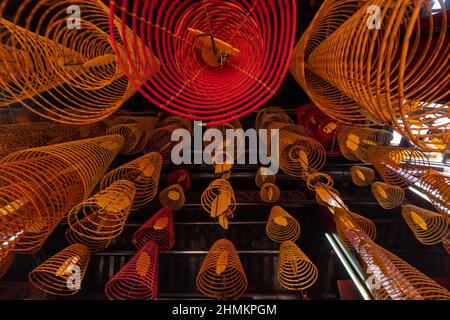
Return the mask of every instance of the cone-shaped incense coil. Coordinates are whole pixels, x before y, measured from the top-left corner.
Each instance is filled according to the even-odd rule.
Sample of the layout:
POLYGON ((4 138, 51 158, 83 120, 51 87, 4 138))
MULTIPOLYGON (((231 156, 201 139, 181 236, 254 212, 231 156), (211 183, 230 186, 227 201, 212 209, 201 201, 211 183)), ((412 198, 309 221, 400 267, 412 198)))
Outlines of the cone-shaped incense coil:
POLYGON ((299 238, 301 231, 300 225, 297 220, 293 217, 280 206, 273 206, 266 226, 266 233, 270 239, 277 242, 281 242, 289 240, 295 241, 299 238))
POLYGON ((399 187, 380 182, 375 182, 371 184, 372 195, 374 195, 378 203, 385 209, 392 209, 397 207, 401 205, 404 199, 405 195, 404 190, 399 187))

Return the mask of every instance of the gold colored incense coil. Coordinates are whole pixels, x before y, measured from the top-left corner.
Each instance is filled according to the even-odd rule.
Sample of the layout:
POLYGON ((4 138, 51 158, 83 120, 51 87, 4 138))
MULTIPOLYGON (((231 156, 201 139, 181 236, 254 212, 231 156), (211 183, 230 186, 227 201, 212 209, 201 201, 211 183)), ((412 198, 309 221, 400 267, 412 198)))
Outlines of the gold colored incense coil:
POLYGON ((321 186, 325 188, 329 189, 333 187, 334 182, 331 177, 331 176, 325 173, 316 171, 318 172, 313 172, 307 176, 306 182, 308 190, 315 191, 316 187, 317 186, 321 186))
POLYGON ((427 195, 431 202, 434 206, 442 215, 446 216, 450 214, 450 177, 444 175, 429 171, 420 181, 420 189, 423 193, 427 195))
POLYGON ((294 123, 292 119, 288 116, 282 108, 276 107, 269 107, 260 110, 257 114, 255 125, 256 130, 264 129, 268 129, 268 127, 272 122, 276 122, 290 124, 294 123))
POLYGON ((426 174, 430 166, 428 157, 421 151, 416 149, 410 148, 371 146, 369 149, 368 157, 370 161, 386 183, 403 188, 406 188, 413 185, 421 180, 426 174))
POLYGON ((278 186, 272 183, 266 182, 261 188, 259 194, 260 199, 264 202, 267 203, 273 203, 278 201, 280 197, 280 190, 278 186))
POLYGON ((403 218, 419 242, 425 245, 433 245, 442 242, 450 233, 448 217, 443 216, 442 214, 425 209, 412 205, 404 205, 402 208, 402 214, 403 218))
POLYGON ((183 127, 179 125, 175 124, 169 126, 153 129, 155 130, 150 131, 147 137, 147 142, 144 148, 144 152, 148 153, 151 152, 157 152, 161 154, 164 164, 169 164, 173 162, 171 156, 173 147, 179 143, 176 141, 172 141, 172 132, 183 127))
POLYGON ((266 226, 266 233, 268 237, 272 240, 276 242, 281 242, 289 240, 295 241, 299 238, 301 231, 300 225, 297 220, 281 207, 279 206, 273 206, 266 226))
POLYGON ((162 165, 162 158, 160 154, 156 152, 150 152, 107 173, 103 178, 101 182, 101 189, 104 189, 111 185, 114 181, 121 180, 127 180, 133 183, 136 188, 135 198, 133 204, 133 210, 141 207, 151 202, 157 194, 162 165))
POLYGON ((202 194, 201 199, 201 203, 203 210, 210 214, 211 217, 215 218, 223 215, 228 218, 233 217, 236 209, 236 201, 233 189, 231 185, 227 180, 221 179, 217 179, 212 182, 202 194))
POLYGON ((184 205, 185 203, 185 196, 184 191, 181 185, 179 184, 175 184, 170 186, 169 186, 160 192, 159 196, 159 200, 161 204, 164 208, 167 208, 173 210, 177 210, 181 209, 184 205))
MULTIPOLYGON (((374 223, 369 219, 355 213, 351 212, 349 212, 349 213, 353 219, 353 220, 367 235, 370 239, 375 240, 376 236, 376 227, 374 223)), ((351 243, 342 230, 342 226, 339 224, 337 224, 336 227, 337 232, 340 238, 347 248, 351 250, 354 250, 351 243)), ((341 209, 336 209, 339 210, 341 209)))
POLYGON ((304 290, 312 286, 317 281, 318 275, 318 271, 316 267, 295 243, 291 241, 285 241, 281 243, 279 254, 277 278, 282 287, 288 290, 304 290))
POLYGON ((371 184, 374 181, 375 177, 375 173, 373 169, 367 167, 359 166, 352 166, 350 169, 350 173, 352 181, 355 185, 360 186, 367 186, 371 184))
POLYGON ((72 208, 68 214, 67 220, 69 225, 66 235, 67 239, 72 243, 80 243, 89 247, 93 252, 103 250, 109 246, 112 240, 120 235, 123 231, 128 217, 131 211, 136 190, 136 188, 132 182, 125 180, 116 180, 110 186, 72 208))
POLYGON ((224 299, 237 299, 245 293, 248 283, 245 273, 238 255, 234 246, 229 240, 224 239, 220 239, 212 246, 207 255, 196 278, 196 284, 198 289, 202 294, 211 298, 223 300, 224 299))
POLYGON ((40 290, 53 295, 66 296, 76 294, 81 287, 81 283, 84 277, 90 258, 90 251, 87 246, 80 244, 73 244, 53 256, 44 262, 29 273, 29 280, 34 286, 40 290))
POLYGON ((385 209, 392 209, 397 207, 401 205, 405 197, 405 193, 403 189, 399 187, 380 182, 375 182, 371 184, 372 195, 374 195, 379 205, 385 209))

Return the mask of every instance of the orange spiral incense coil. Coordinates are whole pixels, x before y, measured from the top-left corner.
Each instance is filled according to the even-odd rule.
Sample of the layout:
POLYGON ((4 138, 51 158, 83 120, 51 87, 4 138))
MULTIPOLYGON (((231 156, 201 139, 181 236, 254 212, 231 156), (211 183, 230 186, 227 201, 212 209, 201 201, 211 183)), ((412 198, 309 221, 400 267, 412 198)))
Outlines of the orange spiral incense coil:
POLYGON ((111 279, 107 283, 105 287, 105 293, 110 300, 154 300, 157 298, 158 276, 158 246, 150 240, 143 248, 139 250, 127 264, 111 279))
POLYGON ((318 275, 318 271, 316 267, 295 243, 291 241, 285 241, 281 243, 279 254, 277 278, 280 284, 283 288, 290 290, 304 290, 312 286, 317 281, 318 275))
POLYGON ((445 239, 444 238, 442 243, 444 248, 449 255, 450 255, 450 239, 448 238, 445 239))
POLYGON ((136 209, 149 203, 156 197, 162 166, 162 158, 160 154, 156 152, 150 152, 107 173, 103 178, 101 182, 101 189, 105 189, 115 181, 120 180, 127 180, 132 182, 136 188, 136 193, 133 205, 133 209, 136 209))
POLYGON ((358 186, 365 186, 369 185, 374 181, 375 177, 375 172, 371 168, 360 166, 353 166, 350 168, 350 172, 351 178, 354 184, 358 186))
MULTIPOLYGON (((367 112, 382 120, 421 149, 449 153, 448 142, 448 132, 450 125, 448 115, 449 99, 448 72, 449 64, 448 27, 449 23, 445 1, 439 1, 442 9, 440 13, 423 16, 420 12, 431 12, 430 1, 405 1, 381 0, 373 2, 364 2, 354 11, 348 8, 355 5, 355 1, 348 0, 342 1, 329 0, 323 4, 323 15, 328 16, 333 29, 313 40, 316 44, 301 59, 308 70, 318 78, 364 108, 367 112), (368 27, 375 13, 373 9, 374 4, 379 12, 379 25, 368 27), (347 19, 340 19, 340 15, 346 15, 347 19)), ((315 38, 318 27, 313 27, 304 34, 315 38)), ((305 82, 315 82, 309 79, 305 82)))
MULTIPOLYGON (((353 220, 367 235, 370 239, 375 240, 376 236, 376 226, 371 220, 352 212, 348 212, 353 220)), ((350 241, 346 236, 342 229, 342 225, 337 223, 336 228, 337 232, 340 238, 345 245, 351 250, 354 250, 350 241)), ((336 209, 332 211, 335 212, 339 210, 344 210, 342 209, 336 209)))
POLYGON ((84 277, 90 258, 91 253, 87 246, 80 244, 73 244, 53 256, 30 272, 28 277, 31 283, 38 289, 50 294, 55 295, 66 296, 76 294, 81 287, 81 283, 84 277))
POLYGON ((210 214, 211 218, 216 218, 219 220, 219 224, 225 229, 228 229, 228 219, 233 217, 236 209, 236 201, 233 189, 231 185, 227 180, 221 179, 217 179, 212 182, 202 194, 201 199, 201 203, 203 210, 210 214))
POLYGON ((175 184, 166 188, 160 192, 159 196, 159 200, 161 204, 164 208, 167 208, 173 210, 178 210, 182 208, 184 206, 185 202, 185 198, 184 191, 181 185, 177 184, 175 184))
POLYGON ((0 260, 0 279, 4 276, 12 264, 14 260, 14 256, 15 257, 13 253, 9 253, 5 258, 1 259, 0 260))
POLYGON ((321 186, 327 188, 332 188, 334 183, 334 182, 331 177, 327 174, 320 172, 314 172, 310 174, 307 177, 306 183, 309 190, 314 191, 315 191, 316 187, 317 186, 321 186))
POLYGON ((226 299, 237 299, 243 295, 247 288, 248 282, 245 273, 238 255, 234 246, 229 240, 224 239, 220 239, 212 246, 207 255, 196 278, 196 284, 198 289, 205 295, 212 298, 221 300, 226 299))
POLYGON ((274 184, 267 182, 261 188, 259 195, 261 200, 266 203, 273 203, 278 201, 280 197, 280 190, 278 186, 274 184))
POLYGON ((287 134, 282 131, 280 134, 280 167, 286 174, 306 180, 308 175, 321 169, 325 163, 326 153, 322 145, 316 141, 312 139, 291 133, 287 134))
POLYGON ((405 194, 403 189, 399 187, 380 182, 375 182, 371 184, 372 195, 374 195, 379 205, 385 209, 392 209, 397 207, 401 205, 405 197, 405 194))
POLYGON ((174 245, 175 241, 173 218, 172 209, 162 208, 164 209, 159 210, 156 214, 145 223, 133 234, 132 241, 134 245, 137 249, 141 249, 150 241, 152 241, 158 245, 159 251, 167 251, 171 250, 174 245))
POLYGON ((441 214, 412 205, 404 205, 402 208, 402 214, 403 218, 420 243, 427 245, 433 245, 442 242, 449 234, 449 219, 441 214))
POLYGON ((260 110, 257 114, 255 125, 256 130, 267 129, 271 122, 276 122, 290 124, 294 123, 292 119, 286 114, 284 110, 278 107, 269 107, 260 110))
POLYGON ((374 145, 379 146, 388 145, 392 139, 392 135, 389 131, 377 129, 363 128, 358 128, 346 126, 342 126, 337 136, 338 143, 343 156, 350 161, 357 161, 370 162, 368 155, 369 147, 374 145))
POLYGON ((266 226, 266 233, 270 239, 276 242, 281 242, 289 240, 295 241, 299 238, 301 231, 300 225, 297 220, 293 217, 280 206, 273 206, 266 226))
POLYGON ((173 130, 183 128, 179 125, 171 125, 164 127, 155 129, 149 132, 147 139, 147 143, 144 149, 144 152, 159 152, 163 159, 163 164, 168 164, 172 163, 171 156, 172 150, 174 146, 179 142, 171 140, 173 130))
POLYGON ((335 189, 329 186, 318 184, 317 184, 314 189, 315 193, 315 197, 316 201, 319 205, 328 207, 337 208, 345 208, 347 207, 343 201, 341 197, 339 192, 335 189))
POLYGON ((420 184, 420 188, 422 192, 426 194, 434 206, 438 211, 445 216, 450 214, 450 177, 435 173, 431 172, 427 172, 426 176, 421 179, 420 184))
POLYGON ((86 200, 72 208, 68 214, 67 219, 69 226, 66 236, 71 243, 81 243, 89 247, 93 251, 100 251, 108 247, 113 239, 119 236, 123 231, 127 219, 131 211, 136 190, 135 186, 132 182, 125 180, 117 180, 108 187, 86 200))
POLYGON ((16 10, 12 0, 3 1, 0 11, 1 26, 0 31, 4 45, 0 49, 0 61, 8 59, 8 68, 16 76, 0 78, 4 91, 0 100, 7 104, 17 101, 32 111, 42 116, 55 121, 81 124, 92 123, 107 117, 115 111, 137 91, 123 71, 134 67, 139 70, 136 76, 143 80, 147 75, 156 73, 159 67, 158 60, 149 61, 144 65, 135 58, 148 50, 137 37, 134 47, 123 42, 123 38, 131 36, 133 31, 126 27, 122 28, 120 20, 113 16, 110 30, 109 8, 99 0, 62 0, 49 2, 48 0, 24 0, 16 10), (71 20, 67 10, 76 6, 80 11, 79 27, 70 27, 69 23, 78 22, 71 20), (129 59, 126 64, 119 66, 116 58, 126 54, 129 59), (110 35, 115 41, 115 50, 111 45, 110 35), (20 73, 16 61, 21 61, 20 73))
POLYGON ((411 186, 420 181, 421 178, 425 176, 430 166, 428 157, 422 152, 416 149, 408 148, 391 147, 371 146, 368 151, 368 157, 370 161, 386 183, 403 188, 411 186))
MULTIPOLYGON (((210 129, 218 130, 222 133, 223 140, 219 147, 212 152, 212 161, 214 165, 225 163, 229 166, 229 163, 233 164, 233 160, 238 159, 242 154, 239 146, 243 146, 245 142, 243 132, 235 131, 243 128, 239 120, 234 120, 234 121, 217 125, 207 127, 210 129), (228 132, 232 132, 230 136, 228 132)), ((204 141, 204 147, 206 148, 211 142, 209 141, 204 141)))
POLYGON ((276 175, 271 172, 270 169, 264 167, 260 167, 257 172, 256 176, 255 177, 255 183, 260 189, 266 183, 268 183, 275 184, 276 180, 276 175))

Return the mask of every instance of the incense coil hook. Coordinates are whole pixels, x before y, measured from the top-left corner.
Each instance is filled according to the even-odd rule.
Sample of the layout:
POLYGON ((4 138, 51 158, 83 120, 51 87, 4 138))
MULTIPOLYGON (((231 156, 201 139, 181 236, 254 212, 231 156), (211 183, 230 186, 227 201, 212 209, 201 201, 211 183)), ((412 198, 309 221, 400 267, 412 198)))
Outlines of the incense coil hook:
POLYGON ((288 290, 304 290, 312 286, 316 281, 318 277, 318 271, 316 267, 295 243, 291 241, 285 241, 281 243, 279 254, 277 278, 282 287, 288 290))
POLYGON ((136 192, 136 188, 132 182, 125 180, 116 180, 110 186, 72 208, 69 212, 67 218, 69 228, 65 234, 70 243, 80 243, 86 245, 93 251, 101 251, 108 247, 113 239, 119 236, 123 231, 127 219, 131 211, 134 198, 136 192))
POLYGON ((442 242, 450 234, 448 217, 443 216, 442 214, 411 205, 404 205, 402 208, 402 214, 403 218, 419 242, 425 245, 433 245, 442 242))
POLYGON ((221 239, 214 243, 203 262, 196 279, 196 284, 201 293, 209 297, 216 299, 237 299, 243 295, 247 288, 248 282, 245 273, 238 255, 234 246, 229 240, 221 239))
POLYGON ((268 237, 272 240, 276 242, 283 242, 288 240, 295 241, 299 238, 301 231, 299 222, 281 207, 279 206, 273 206, 271 210, 269 218, 266 227, 266 233, 268 237))
POLYGON ((367 186, 371 184, 374 181, 375 177, 375 173, 373 169, 367 167, 359 166, 352 166, 350 169, 350 173, 352 181, 355 185, 360 186, 367 186))
POLYGON ((175 240, 172 209, 163 208, 159 211, 139 228, 132 236, 132 241, 134 245, 138 250, 142 248, 150 241, 152 241, 159 246, 158 247, 159 252, 171 250, 174 245, 175 240))
POLYGON ((64 296, 72 295, 78 292, 86 271, 90 258, 90 251, 87 246, 80 244, 73 244, 53 256, 41 264, 28 274, 29 280, 34 286, 40 290, 50 294, 64 296))
POLYGON ((397 207, 401 205, 405 197, 405 194, 403 189, 399 187, 380 182, 373 182, 371 185, 372 194, 374 195, 379 205, 385 209, 392 209, 397 207))
POLYGON ((368 157, 370 161, 386 183, 403 188, 406 188, 413 185, 421 180, 426 174, 430 166, 428 157, 421 151, 416 149, 410 148, 371 146, 369 149, 368 157))
POLYGON ((149 241, 132 257, 130 261, 126 263, 124 267, 108 281, 105 287, 105 293, 110 300, 154 300, 157 298, 158 276, 158 247, 154 242, 149 241))
POLYGON ((178 210, 182 208, 184 206, 185 202, 185 198, 184 191, 181 185, 177 184, 176 184, 169 186, 160 192, 159 196, 159 200, 162 206, 165 208, 173 210, 178 210))
POLYGON ((101 182, 101 189, 104 189, 110 185, 115 181, 120 180, 128 180, 135 184, 136 190, 135 198, 133 204, 133 210, 137 209, 151 202, 155 197, 157 193, 159 181, 161 173, 162 163, 162 158, 160 154, 156 152, 150 152, 107 173, 103 178, 101 182))

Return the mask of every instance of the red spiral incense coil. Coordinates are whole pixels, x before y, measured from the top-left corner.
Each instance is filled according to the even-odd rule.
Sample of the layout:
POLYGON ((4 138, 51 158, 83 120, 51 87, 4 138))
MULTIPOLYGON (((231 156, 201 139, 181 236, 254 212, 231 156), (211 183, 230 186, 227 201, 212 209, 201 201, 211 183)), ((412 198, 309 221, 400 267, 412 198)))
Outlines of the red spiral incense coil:
POLYGON ((114 300, 152 300, 156 299, 157 295, 158 269, 158 247, 154 242, 150 241, 140 250, 137 253, 113 278, 108 281, 105 287, 105 292, 109 299, 114 300))
POLYGON ((181 169, 170 173, 167 177, 167 185, 169 186, 174 184, 178 184, 182 186, 183 190, 183 191, 187 192, 190 188, 191 184, 189 172, 185 169, 181 169))
MULTIPOLYGON (((112 0, 110 4, 111 28, 116 14, 122 21, 122 27, 125 31, 127 20, 133 31, 133 36, 124 37, 124 55, 118 55, 118 62, 122 65, 131 65, 133 70, 123 68, 132 83, 148 100, 170 113, 216 124, 230 121, 241 117, 256 109, 271 98, 279 88, 287 70, 293 46, 297 19, 295 0, 276 0, 266 1, 236 0, 226 1, 220 0, 198 1, 174 0, 150 1, 112 0), (140 38, 151 51, 138 54, 138 63, 127 63, 134 55, 128 51, 140 38), (147 65, 155 65, 158 58, 161 63, 161 68, 155 77, 146 82, 148 75, 157 70, 144 70, 145 74, 133 67, 140 64, 147 65)), ((112 37, 111 41, 116 50, 116 39, 112 37)))
POLYGON ((140 249, 144 247, 149 241, 152 241, 158 245, 160 251, 167 251, 171 250, 174 245, 175 241, 173 218, 172 210, 167 208, 162 208, 151 218, 145 223, 133 234, 132 241, 136 248, 140 249))

